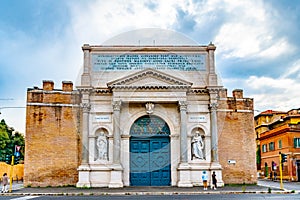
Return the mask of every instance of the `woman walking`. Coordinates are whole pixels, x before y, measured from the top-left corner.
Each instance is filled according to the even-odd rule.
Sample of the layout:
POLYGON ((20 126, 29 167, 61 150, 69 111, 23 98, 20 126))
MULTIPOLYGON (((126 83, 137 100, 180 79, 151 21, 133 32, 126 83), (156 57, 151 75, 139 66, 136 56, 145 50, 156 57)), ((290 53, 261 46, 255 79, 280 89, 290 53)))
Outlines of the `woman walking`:
POLYGON ((4 173, 2 179, 2 188, 1 193, 7 193, 8 192, 7 188, 8 182, 8 178, 7 173, 4 173))
POLYGON ((212 189, 216 190, 217 186, 217 181, 215 172, 213 172, 212 175, 212 189))

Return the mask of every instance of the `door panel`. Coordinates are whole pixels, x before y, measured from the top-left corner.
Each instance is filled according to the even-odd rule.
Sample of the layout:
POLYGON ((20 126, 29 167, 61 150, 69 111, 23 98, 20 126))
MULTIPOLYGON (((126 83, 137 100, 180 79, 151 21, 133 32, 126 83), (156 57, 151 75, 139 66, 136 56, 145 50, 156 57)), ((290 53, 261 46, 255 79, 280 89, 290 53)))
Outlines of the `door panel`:
POLYGON ((150 184, 150 173, 149 156, 150 158, 149 151, 149 141, 143 140, 139 141, 131 141, 130 158, 130 179, 132 184, 139 186, 146 186, 150 184))
POLYGON ((144 140, 136 139, 131 139, 130 146, 130 181, 131 185, 140 186, 165 186, 170 185, 171 180, 170 175, 170 156, 169 137, 154 137, 156 138, 142 139, 144 140))
POLYGON ((165 186, 170 185, 170 157, 169 138, 157 138, 157 139, 150 141, 150 148, 151 152, 150 159, 151 181, 151 185, 154 186, 165 186))

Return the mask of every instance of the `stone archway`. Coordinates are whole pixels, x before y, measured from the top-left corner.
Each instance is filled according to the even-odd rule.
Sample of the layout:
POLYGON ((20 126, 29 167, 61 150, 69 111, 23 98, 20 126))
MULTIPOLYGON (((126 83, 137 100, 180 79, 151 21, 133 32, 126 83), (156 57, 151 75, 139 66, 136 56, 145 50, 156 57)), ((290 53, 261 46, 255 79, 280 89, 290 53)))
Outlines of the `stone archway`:
POLYGON ((132 125, 130 131, 131 138, 130 139, 130 186, 167 186, 171 184, 171 170, 170 147, 170 137, 169 139, 170 131, 168 124, 162 119, 154 115, 146 115, 137 119, 132 125))

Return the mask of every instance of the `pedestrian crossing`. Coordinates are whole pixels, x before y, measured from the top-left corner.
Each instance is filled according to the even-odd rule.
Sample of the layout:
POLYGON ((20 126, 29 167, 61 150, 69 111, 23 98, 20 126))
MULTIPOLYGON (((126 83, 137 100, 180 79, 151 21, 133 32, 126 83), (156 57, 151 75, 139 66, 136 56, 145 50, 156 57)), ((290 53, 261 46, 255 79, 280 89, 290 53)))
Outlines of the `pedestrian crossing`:
POLYGON ((13 198, 10 200, 26 200, 36 198, 40 196, 22 196, 24 197, 13 198))

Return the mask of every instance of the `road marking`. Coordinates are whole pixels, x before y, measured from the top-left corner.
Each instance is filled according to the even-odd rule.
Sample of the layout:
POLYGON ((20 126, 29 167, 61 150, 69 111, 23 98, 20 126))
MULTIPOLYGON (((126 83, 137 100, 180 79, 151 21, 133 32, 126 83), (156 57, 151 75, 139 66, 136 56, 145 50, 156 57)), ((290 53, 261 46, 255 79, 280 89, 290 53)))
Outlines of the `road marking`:
POLYGON ((24 200, 31 199, 39 197, 40 196, 23 196, 25 197, 13 198, 13 200, 24 200))

